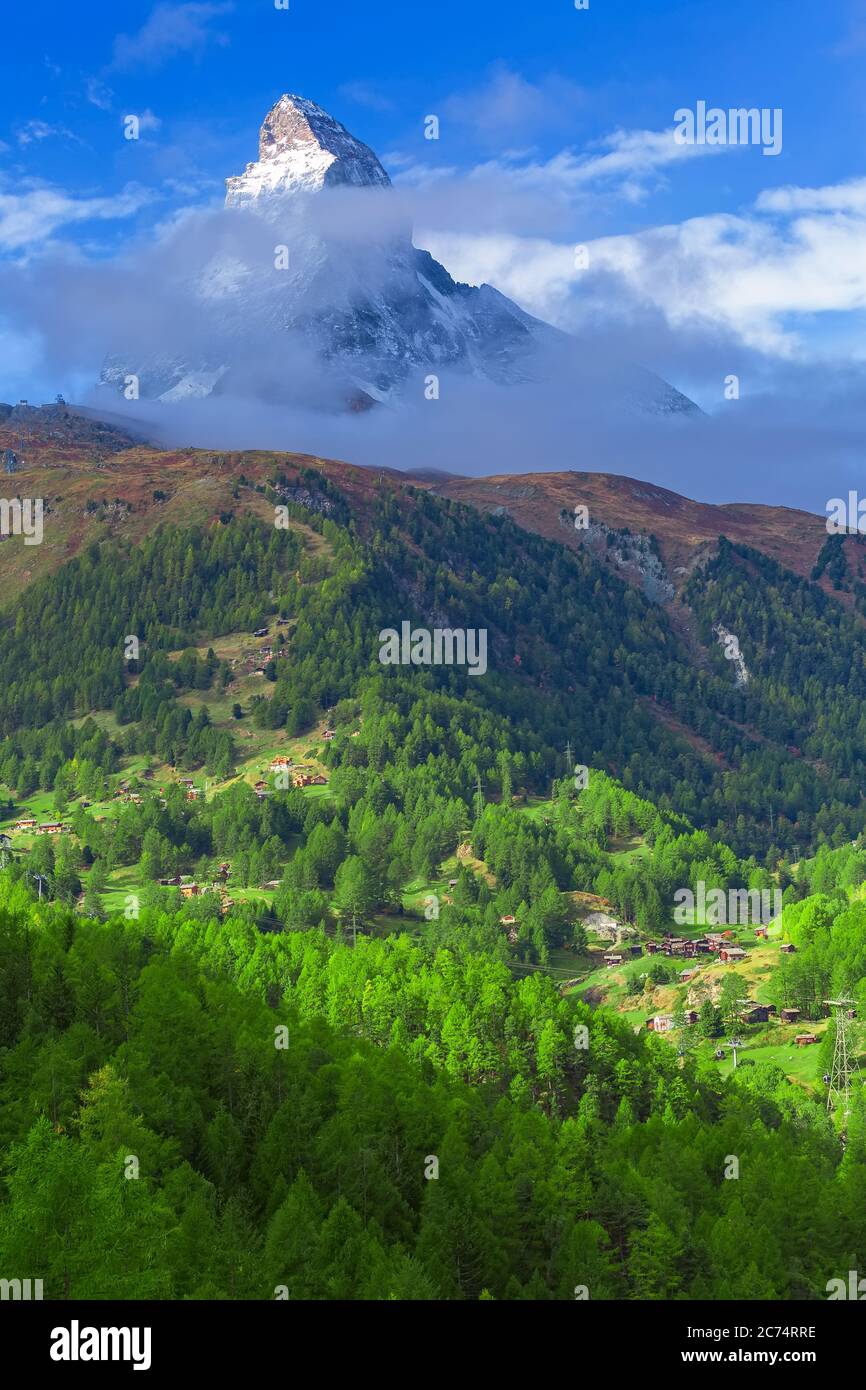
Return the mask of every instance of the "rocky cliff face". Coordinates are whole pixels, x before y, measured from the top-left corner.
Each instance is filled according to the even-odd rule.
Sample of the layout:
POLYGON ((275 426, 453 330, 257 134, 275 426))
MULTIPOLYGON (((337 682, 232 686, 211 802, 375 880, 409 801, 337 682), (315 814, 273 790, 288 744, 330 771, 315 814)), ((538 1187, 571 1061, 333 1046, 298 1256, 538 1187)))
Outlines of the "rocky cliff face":
POLYGON ((247 164, 244 174, 226 179, 226 207, 254 206, 267 199, 339 186, 388 187, 390 179, 373 151, 352 136, 344 126, 316 104, 300 96, 286 94, 269 111, 260 130, 258 162, 247 164))

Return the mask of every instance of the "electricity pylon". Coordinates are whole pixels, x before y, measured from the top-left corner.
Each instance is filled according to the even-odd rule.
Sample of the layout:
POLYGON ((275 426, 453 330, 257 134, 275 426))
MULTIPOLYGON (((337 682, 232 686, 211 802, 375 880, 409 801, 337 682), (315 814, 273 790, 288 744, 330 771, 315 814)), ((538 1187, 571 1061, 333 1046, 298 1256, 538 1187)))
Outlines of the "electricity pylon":
POLYGON ((834 1051, 831 1069, 827 1103, 828 1112, 839 1110, 846 1118, 850 1111, 850 1084, 852 1076, 859 1073, 859 1068, 851 1047, 848 1010, 853 1008, 855 1001, 847 998, 822 1001, 829 1007, 835 1010, 836 1029, 834 1051))

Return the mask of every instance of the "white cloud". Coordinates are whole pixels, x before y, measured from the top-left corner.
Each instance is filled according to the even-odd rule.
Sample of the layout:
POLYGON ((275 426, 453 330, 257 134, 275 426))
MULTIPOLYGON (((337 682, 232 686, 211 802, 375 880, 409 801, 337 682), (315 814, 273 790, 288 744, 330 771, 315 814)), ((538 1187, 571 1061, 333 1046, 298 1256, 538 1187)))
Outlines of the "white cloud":
POLYGON ((74 133, 66 127, 61 125, 54 125, 38 119, 34 119, 27 122, 16 131, 16 137, 19 145, 24 146, 33 143, 55 138, 66 139, 76 143, 82 143, 74 133))
POLYGON ((626 178, 642 180, 651 172, 670 164, 698 157, 706 153, 717 153, 732 147, 687 145, 676 142, 673 129, 665 131, 616 131, 601 141, 599 153, 578 155, 564 150, 545 163, 505 168, 511 179, 523 185, 540 185, 549 184, 563 188, 577 188, 601 181, 626 178))
POLYGON ((578 329, 596 315, 614 321, 657 310, 672 329, 717 330, 760 352, 793 359, 807 352, 815 315, 855 313, 866 309, 866 179, 843 185, 814 189, 790 188, 764 193, 745 214, 703 216, 633 234, 602 237, 588 243, 588 268, 578 268, 573 245, 506 234, 467 236, 430 232, 417 238, 459 278, 474 283, 486 280, 533 312, 567 329, 578 329))
POLYGON ((74 198, 63 190, 47 187, 34 188, 22 193, 0 193, 0 252, 18 252, 32 250, 47 242, 58 228, 88 221, 122 219, 132 216, 153 199, 153 193, 135 185, 129 185, 121 193, 106 197, 74 198))
POLYGON ((556 74, 551 74, 534 83, 503 65, 493 70, 482 86, 472 91, 452 95, 441 104, 441 112, 445 120, 470 129, 478 138, 491 138, 500 145, 503 138, 518 132, 524 138, 544 129, 558 128, 567 122, 572 122, 576 112, 586 107, 588 98, 584 89, 556 74))
POLYGON ((162 125, 162 120, 158 117, 148 108, 138 114, 139 131, 143 133, 158 131, 162 125))
POLYGON ((21 381, 29 375, 38 371, 41 365, 43 346, 39 333, 20 331, 12 328, 0 320, 0 400, 19 399, 21 381))
POLYGON ((824 212, 866 212, 866 178, 816 189, 791 186, 766 191, 758 197, 755 205, 758 210, 765 211, 788 212, 817 211, 824 212))
POLYGON ((107 111, 111 109, 114 93, 100 78, 90 77, 86 79, 85 92, 87 101, 101 110, 107 111))
POLYGON ((200 53, 210 42, 223 46, 228 42, 226 35, 211 27, 212 20, 233 10, 233 3, 186 3, 177 5, 162 3, 156 6, 141 29, 131 35, 119 35, 115 40, 111 67, 122 69, 140 66, 154 68, 182 53, 200 53))
MULTIPOLYGON (((679 143, 672 128, 662 131, 618 129, 597 143, 588 153, 576 153, 567 148, 546 161, 528 160, 519 152, 511 157, 501 156, 477 165, 465 175, 467 182, 495 182, 518 192, 531 192, 550 198, 569 200, 601 188, 631 202, 642 199, 653 186, 657 186, 665 168, 708 156, 717 156, 742 147, 733 145, 717 146, 679 143)), ((416 163, 399 171, 396 180, 423 186, 457 174, 456 169, 416 163)))

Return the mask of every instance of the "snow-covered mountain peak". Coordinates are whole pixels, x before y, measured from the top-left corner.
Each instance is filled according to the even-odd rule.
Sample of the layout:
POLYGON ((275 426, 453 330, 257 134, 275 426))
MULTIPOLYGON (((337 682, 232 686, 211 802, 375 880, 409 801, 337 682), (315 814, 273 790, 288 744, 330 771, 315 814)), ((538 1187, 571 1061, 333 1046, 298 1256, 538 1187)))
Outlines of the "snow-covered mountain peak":
POLYGON ((226 179, 226 206, 233 207, 256 204, 265 199, 341 185, 360 187, 388 187, 390 179, 373 151, 357 139, 339 122, 317 104, 297 95, 285 94, 270 109, 260 129, 258 161, 247 165, 244 174, 226 179))
POLYGON ((574 338, 533 317, 489 285, 459 284, 429 252, 414 245, 410 225, 402 226, 401 199, 384 195, 391 183, 375 153, 315 102, 287 93, 268 111, 260 130, 258 160, 226 183, 226 215, 215 214, 191 245, 179 228, 176 294, 183 307, 170 343, 154 345, 146 318, 139 343, 123 343, 107 355, 100 380, 118 390, 135 376, 142 397, 173 401, 232 395, 332 410, 393 403, 431 388, 443 373, 502 387, 561 381, 570 399, 579 385, 593 409, 607 396, 617 411, 627 404, 666 415, 696 409, 685 397, 649 373, 628 369, 618 379, 594 368, 574 338))

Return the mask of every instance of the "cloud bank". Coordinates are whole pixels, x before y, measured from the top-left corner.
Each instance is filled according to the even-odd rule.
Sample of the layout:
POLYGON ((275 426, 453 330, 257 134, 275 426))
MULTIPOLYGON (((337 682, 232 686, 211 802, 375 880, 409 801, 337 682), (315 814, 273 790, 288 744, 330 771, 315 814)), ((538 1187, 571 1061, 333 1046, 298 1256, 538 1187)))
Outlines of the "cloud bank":
MULTIPOLYGON (((445 374, 438 401, 426 401, 422 374, 408 382, 404 403, 362 415, 328 414, 327 369, 277 318, 244 339, 244 361, 228 392, 172 408, 139 402, 129 408, 168 443, 294 449, 392 467, 434 467, 475 474, 573 468, 629 473, 707 500, 783 501, 823 512, 826 499, 857 483, 866 423, 861 315, 866 301, 866 178, 823 188, 777 187, 737 213, 713 214, 626 234, 574 240, 574 208, 611 189, 626 200, 661 169, 697 155, 666 132, 616 132, 597 150, 536 165, 531 159, 488 162, 461 176, 446 171, 420 180, 410 173, 388 194, 340 190, 318 197, 315 230, 353 254, 418 228, 415 237, 460 280, 491 283, 523 307, 574 336, 570 352, 548 362, 542 380, 505 389, 445 374), (619 405, 599 384, 636 362, 646 364, 698 401, 708 415, 698 420, 660 420, 619 405), (278 404, 279 384, 289 376, 304 406, 278 404), (816 328, 824 319, 834 326, 825 343, 816 328)), ((79 400, 97 378, 106 354, 121 351, 131 360, 162 350, 204 360, 243 327, 246 286, 273 259, 274 225, 220 209, 183 211, 112 258, 95 259, 56 243, 56 233, 69 224, 132 216, 155 194, 132 186, 112 198, 79 198, 47 187, 0 193, 0 248, 17 259, 0 264, 0 396, 18 396, 15 373, 38 360, 46 397, 58 389, 79 400)))

